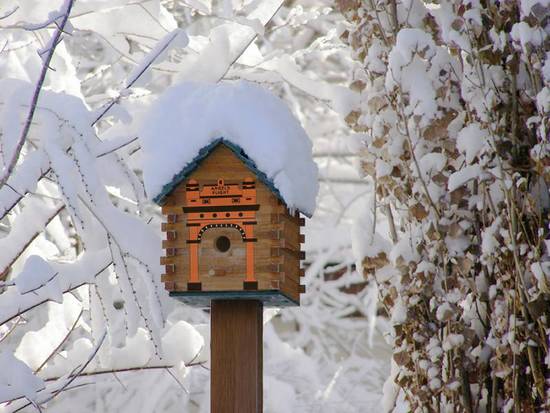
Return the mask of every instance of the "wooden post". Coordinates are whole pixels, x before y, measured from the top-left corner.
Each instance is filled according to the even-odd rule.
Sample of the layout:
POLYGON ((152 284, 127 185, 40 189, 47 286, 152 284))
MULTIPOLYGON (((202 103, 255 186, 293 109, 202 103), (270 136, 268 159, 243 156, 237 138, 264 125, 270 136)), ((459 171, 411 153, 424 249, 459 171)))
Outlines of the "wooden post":
POLYGON ((211 304, 211 413, 263 413, 263 302, 255 300, 213 300, 211 304))

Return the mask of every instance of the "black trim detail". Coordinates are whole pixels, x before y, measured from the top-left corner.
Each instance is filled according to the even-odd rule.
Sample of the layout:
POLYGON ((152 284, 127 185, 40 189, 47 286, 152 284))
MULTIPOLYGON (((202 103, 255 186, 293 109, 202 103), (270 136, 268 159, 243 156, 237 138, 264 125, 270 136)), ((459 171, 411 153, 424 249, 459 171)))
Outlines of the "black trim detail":
POLYGON ((259 240, 256 238, 247 238, 242 240, 244 241, 242 242, 256 242, 259 240))
POLYGON ((188 227, 192 227, 199 226, 202 224, 198 223, 188 223, 190 222, 186 223, 187 228, 188 227))
POLYGON ((202 241, 199 239, 197 240, 186 240, 186 243, 189 244, 198 244, 202 241))
POLYGON ((243 289, 246 290, 258 290, 258 282, 256 281, 244 281, 243 284, 243 289))
POLYGON ((214 212, 237 211, 258 211, 260 207, 259 203, 252 205, 241 205, 219 206, 211 206, 183 207, 183 213, 204 212, 214 212))
POLYGON ((237 194, 235 195, 231 195, 228 194, 224 195, 217 195, 205 196, 201 196, 200 199, 204 199, 219 198, 242 198, 242 195, 237 194))
POLYGON ((188 291, 201 291, 202 289, 202 284, 199 282, 189 282, 188 281, 187 286, 188 291))
POLYGON ((217 224, 209 224, 201 228, 197 237, 199 241, 199 243, 202 238, 203 233, 209 229, 216 228, 233 228, 237 229, 240 233, 243 240, 245 239, 246 233, 242 227, 237 224, 229 223, 222 223, 224 222, 217 224))
POLYGON ((245 225, 256 225, 257 223, 257 221, 243 221, 242 224, 245 225))
MULTIPOLYGON (((217 182, 213 184, 209 183, 206 183, 202 185, 205 187, 214 187, 219 186, 218 182, 217 182)), ((229 183, 224 180, 224 185, 222 186, 239 186, 239 183, 229 183)))

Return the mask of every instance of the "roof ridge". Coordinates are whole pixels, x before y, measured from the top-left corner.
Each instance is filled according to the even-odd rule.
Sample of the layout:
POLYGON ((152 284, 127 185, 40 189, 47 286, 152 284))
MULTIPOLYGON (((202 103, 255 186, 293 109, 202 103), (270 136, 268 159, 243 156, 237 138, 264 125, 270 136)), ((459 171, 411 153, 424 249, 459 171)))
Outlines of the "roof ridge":
POLYGON ((189 162, 176 174, 172 177, 171 181, 165 184, 159 194, 152 199, 157 204, 162 205, 170 193, 197 168, 204 159, 218 146, 222 144, 229 148, 241 162, 257 176, 259 180, 265 184, 277 198, 286 203, 280 192, 275 186, 273 182, 263 171, 259 169, 254 161, 249 157, 241 146, 224 137, 219 137, 200 149, 195 157, 189 162))

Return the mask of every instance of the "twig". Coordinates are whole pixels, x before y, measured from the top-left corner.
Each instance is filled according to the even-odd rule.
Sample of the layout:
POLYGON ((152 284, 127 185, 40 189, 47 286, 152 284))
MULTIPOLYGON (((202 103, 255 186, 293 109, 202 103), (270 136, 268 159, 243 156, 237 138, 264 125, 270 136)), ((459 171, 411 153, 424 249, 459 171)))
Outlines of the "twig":
MULTIPOLYGON (((135 372, 151 370, 163 370, 172 368, 175 366, 167 364, 157 365, 138 367, 131 367, 127 368, 115 369, 100 370, 88 372, 84 372, 79 375, 79 377, 91 377, 101 375, 116 374, 128 372, 135 372)), ((207 362, 202 361, 190 364, 186 364, 187 367, 201 366, 207 362)), ((44 379, 45 382, 56 381, 62 377, 51 377, 44 379)))
POLYGON ((58 345, 43 362, 35 371, 35 374, 39 372, 56 353, 60 350, 67 340, 76 327, 83 313, 83 309, 81 309, 81 310, 75 321, 63 339, 58 345))
POLYGON ((109 150, 103 151, 96 155, 96 158, 99 158, 105 156, 114 152, 134 142, 139 138, 136 136, 125 142, 120 143, 119 145, 109 150))
POLYGON ((23 293, 20 294, 23 295, 33 292, 43 287, 54 279, 58 276, 59 272, 55 272, 49 279, 42 283, 38 286, 30 290, 26 291, 23 293))
MULTIPOLYGON (((181 33, 178 31, 174 31, 172 37, 168 39, 156 53, 153 57, 148 55, 144 58, 148 60, 141 69, 128 83, 122 90, 129 90, 135 83, 151 66, 155 61, 170 45, 179 35, 181 33)), ((96 124, 119 100, 121 96, 120 92, 117 97, 112 99, 100 113, 92 123, 92 126, 96 124)), ((160 40, 163 41, 164 39, 160 40)))
MULTIPOLYGON (((27 312, 46 302, 51 301, 49 298, 46 298, 26 308, 20 310, 15 314, 3 320, 0 320, 0 326, 27 312)), ((93 278, 95 278, 113 264, 113 261, 108 261, 102 268, 97 271, 93 278)), ((74 290, 88 283, 89 282, 83 282, 67 289, 62 293, 66 293, 74 290)))
POLYGON ((171 371, 170 368, 166 368, 165 370, 176 382, 185 393, 189 394, 189 389, 188 391, 185 387, 171 371))
POLYGON ((45 403, 51 400, 55 397, 75 380, 79 376, 80 376, 85 369, 91 362, 99 350, 105 339, 108 331, 105 331, 102 336, 100 340, 93 351, 88 359, 79 369, 74 372, 67 382, 52 395, 51 395, 45 400, 41 403, 45 403))
MULTIPOLYGON (((13 254, 10 260, 4 268, 0 270, 0 274, 10 268, 14 263, 28 247, 36 238, 39 235, 44 231, 40 230, 34 232, 31 236, 27 238, 25 243, 20 247, 18 251, 13 254)), ((66 206, 62 205, 54 210, 44 223, 44 228, 49 225, 49 224, 66 206)))
POLYGON ((19 6, 16 6, 15 8, 10 11, 9 11, 5 14, 1 16, 0 15, 0 20, 5 19, 9 17, 15 13, 19 8, 19 6))

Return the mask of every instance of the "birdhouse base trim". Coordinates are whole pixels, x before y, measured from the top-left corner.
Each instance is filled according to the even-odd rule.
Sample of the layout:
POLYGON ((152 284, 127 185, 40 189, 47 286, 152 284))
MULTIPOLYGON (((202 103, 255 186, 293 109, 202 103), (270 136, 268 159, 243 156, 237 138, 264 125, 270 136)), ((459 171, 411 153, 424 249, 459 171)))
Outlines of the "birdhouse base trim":
POLYGON ((246 290, 258 290, 258 282, 256 281, 244 281, 243 284, 243 289, 246 290))
POLYGON ((295 301, 279 290, 274 290, 254 291, 248 290, 246 291, 173 291, 169 293, 170 296, 192 307, 209 308, 212 300, 258 300, 262 302, 265 307, 284 307, 299 306, 299 302, 295 301))
POLYGON ((199 282, 190 282, 186 284, 189 291, 201 291, 202 289, 202 284, 199 282))

